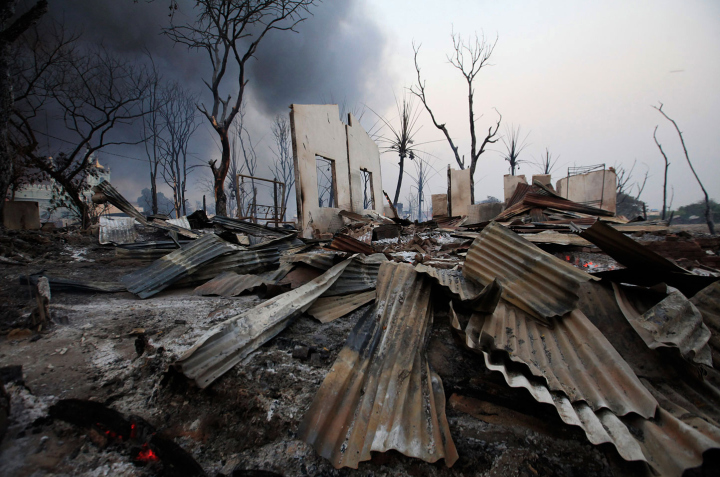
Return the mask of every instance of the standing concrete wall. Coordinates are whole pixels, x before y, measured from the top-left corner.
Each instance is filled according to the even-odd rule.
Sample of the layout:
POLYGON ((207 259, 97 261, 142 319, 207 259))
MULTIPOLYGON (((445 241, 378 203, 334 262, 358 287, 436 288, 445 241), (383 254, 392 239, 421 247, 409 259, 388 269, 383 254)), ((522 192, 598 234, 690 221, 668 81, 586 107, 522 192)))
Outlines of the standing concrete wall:
POLYGON ((488 203, 483 203, 471 205, 469 207, 469 212, 466 224, 475 224, 490 221, 504 210, 504 204, 501 202, 490 202, 488 203))
POLYGON ((573 201, 600 208, 607 211, 614 213, 616 212, 616 190, 617 178, 614 171, 608 169, 563 178, 557 181, 556 188, 559 195, 573 201))
POLYGON ((514 175, 504 175, 504 202, 506 205, 514 193, 519 183, 527 184, 527 181, 524 175, 514 175))
POLYGON ((470 169, 460 170, 450 169, 450 213, 454 216, 467 216, 471 202, 471 190, 470 169))
POLYGON ((335 233, 343 227, 343 221, 337 214, 342 210, 363 214, 363 191, 361 169, 365 169, 372 173, 372 187, 375 212, 383 213, 382 181, 378 147, 367 134, 352 115, 348 116, 350 125, 346 125, 339 120, 338 105, 302 105, 292 104, 290 113, 291 131, 295 173, 298 216, 298 227, 302 237, 310 238, 320 233, 335 233), (316 155, 334 161, 335 171, 336 207, 320 207, 318 201, 318 191, 316 155))
POLYGON ((432 217, 447 216, 448 214, 448 210, 447 194, 431 194, 432 208, 432 217))
POLYGON ((351 192, 352 211, 362 214, 364 210, 363 204, 364 192, 363 175, 361 171, 366 170, 372 174, 372 181, 371 192, 374 204, 366 210, 373 210, 379 213, 383 213, 385 200, 383 195, 379 149, 377 145, 362 127, 359 122, 353 115, 349 114, 346 128, 351 192))

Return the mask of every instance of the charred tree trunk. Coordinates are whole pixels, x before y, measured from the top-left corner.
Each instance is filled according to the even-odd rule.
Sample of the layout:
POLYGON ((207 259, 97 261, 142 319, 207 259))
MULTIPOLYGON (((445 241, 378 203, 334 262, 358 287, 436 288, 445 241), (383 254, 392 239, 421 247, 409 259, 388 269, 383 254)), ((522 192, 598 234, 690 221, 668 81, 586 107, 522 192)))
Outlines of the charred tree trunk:
POLYGON ((404 173, 404 156, 400 154, 399 169, 399 175, 395 193, 393 202, 393 206, 396 207, 398 202, 404 173))
POLYGON ((224 188, 224 184, 228 173, 230 162, 230 144, 227 130, 222 131, 217 131, 221 139, 222 152, 220 166, 216 167, 216 160, 210 161, 210 166, 213 174, 214 186, 214 192, 216 200, 216 215, 223 216, 227 216, 227 196, 224 188))

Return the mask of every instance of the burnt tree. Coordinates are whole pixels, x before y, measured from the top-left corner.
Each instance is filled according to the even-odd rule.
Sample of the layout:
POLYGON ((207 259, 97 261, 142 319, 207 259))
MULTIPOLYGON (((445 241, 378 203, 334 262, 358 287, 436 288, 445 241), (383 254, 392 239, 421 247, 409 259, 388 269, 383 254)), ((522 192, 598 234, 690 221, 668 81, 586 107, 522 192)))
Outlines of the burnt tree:
POLYGON ((668 158, 663 149, 661 145, 658 141, 656 135, 658 127, 657 124, 654 130, 653 138, 662 155, 664 159, 665 164, 664 171, 663 196, 663 203, 662 215, 661 217, 664 221, 666 217, 667 207, 667 190, 668 170, 670 164, 668 158))
POLYGON ((651 106, 662 114, 668 121, 672 123, 679 137, 686 160, 703 193, 706 207, 705 212, 705 218, 710 234, 714 234, 714 224, 710 202, 709 196, 691 162, 684 140, 683 136, 676 122, 663 111, 663 103, 659 103, 659 107, 655 106, 651 106))
MULTIPOLYGON (((469 125, 471 144, 470 155, 471 203, 474 203, 474 176, 479 158, 485 152, 488 145, 499 141, 497 135, 503 116, 496 110, 499 117, 495 125, 489 127, 486 135, 479 145, 476 130, 474 106, 475 94, 474 83, 481 70, 487 66, 498 40, 497 38, 492 42, 487 41, 483 33, 479 38, 476 33, 474 37, 466 40, 452 32, 453 54, 447 56, 448 61, 461 73, 467 84, 469 125)), ((418 61, 418 56, 420 47, 413 44, 415 67, 417 75, 417 85, 412 86, 410 91, 419 98, 430 116, 435 127, 443 132, 449 144, 460 169, 465 169, 466 164, 464 155, 461 157, 455 144, 445 124, 438 122, 428 103, 424 82, 421 77, 421 71, 418 61)))
POLYGON ((11 72, 13 61, 13 44, 48 11, 48 0, 40 0, 27 11, 15 19, 16 9, 19 0, 0 0, 0 227, 3 222, 4 204, 8 188, 13 177, 13 167, 16 160, 16 155, 8 139, 10 122, 13 111, 14 102, 13 85, 14 76, 11 72))
POLYGON ((529 133, 523 139, 521 136, 521 129, 519 125, 517 128, 510 126, 506 128, 506 136, 502 138, 503 143, 506 149, 503 159, 509 163, 510 174, 514 176, 522 161, 519 158, 520 153, 527 147, 527 140, 529 133))
POLYGON ((246 63, 253 58, 262 39, 272 30, 295 31, 294 27, 304 20, 315 0, 197 0, 195 8, 198 14, 196 21, 183 25, 172 25, 163 32, 175 42, 195 50, 204 51, 209 57, 211 69, 210 78, 202 80, 213 98, 209 109, 202 103, 197 106, 220 138, 221 150, 220 164, 212 160, 210 164, 213 175, 217 215, 227 216, 227 197, 225 191, 225 182, 231 162, 230 128, 241 107, 245 88, 248 82, 246 63))

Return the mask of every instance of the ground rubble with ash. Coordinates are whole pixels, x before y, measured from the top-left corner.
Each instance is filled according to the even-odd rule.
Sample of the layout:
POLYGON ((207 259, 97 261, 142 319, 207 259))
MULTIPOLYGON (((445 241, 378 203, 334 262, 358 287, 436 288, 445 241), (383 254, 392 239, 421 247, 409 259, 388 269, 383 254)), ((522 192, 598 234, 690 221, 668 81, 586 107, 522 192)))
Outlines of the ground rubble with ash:
MULTIPOLYGON (((243 471, 260 470, 282 475, 384 475, 448 476, 453 475, 576 476, 642 475, 642 465, 622 461, 610 446, 592 446, 578 428, 563 424, 553 406, 536 403, 525 389, 508 388, 501 375, 486 370, 482 357, 460 347, 450 328, 446 306, 438 304, 427 350, 428 362, 443 380, 449 428, 460 457, 450 470, 441 462, 431 464, 390 451, 361 463, 358 469, 336 469, 296 436, 298 426, 358 318, 371 304, 324 325, 305 314, 207 388, 200 391, 172 366, 179 356, 229 313, 240 313, 265 301, 254 293, 231 298, 194 296, 191 289, 170 289, 142 302, 129 293, 101 294, 54 293, 49 310, 59 323, 41 334, 12 335, 34 307, 27 287, 19 284, 20 275, 37 273, 112 282, 146 264, 116 260, 111 248, 97 246, 96 237, 74 233, 54 234, 26 233, 0 237, 2 256, 17 263, 0 263, 2 272, 0 328, 6 336, 0 343, 0 367, 23 363, 23 381, 5 384, 11 403, 10 425, 0 445, 0 467, 5 475, 155 475, 153 466, 136 466, 127 450, 99 433, 47 418, 48 408, 60 400, 74 398, 100 402, 126 415, 139 415, 185 450, 211 475, 254 475, 243 471), (307 349, 307 356, 293 357, 296 349, 307 349)), ((373 244, 396 261, 418 262, 418 247, 430 253, 420 259, 457 259, 468 239, 452 238, 448 232, 414 232, 373 244)), ((583 261, 596 263, 603 254, 579 251, 583 261)), ((436 296, 432 303, 447 303, 447 298, 436 296)))

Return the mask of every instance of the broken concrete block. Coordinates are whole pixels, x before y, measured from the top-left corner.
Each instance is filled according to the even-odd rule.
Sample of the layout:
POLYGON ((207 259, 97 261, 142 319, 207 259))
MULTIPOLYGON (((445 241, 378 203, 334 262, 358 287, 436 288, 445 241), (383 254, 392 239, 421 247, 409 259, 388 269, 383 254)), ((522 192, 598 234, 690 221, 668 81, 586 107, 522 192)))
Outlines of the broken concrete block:
POLYGON ((507 204, 509 200, 513 195, 519 183, 527 184, 527 181, 524 175, 504 175, 504 203, 507 204))

